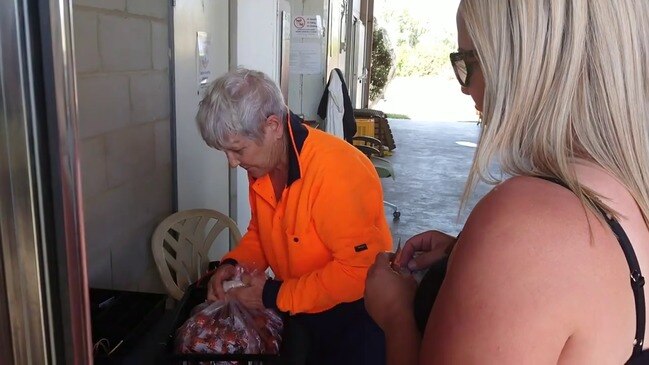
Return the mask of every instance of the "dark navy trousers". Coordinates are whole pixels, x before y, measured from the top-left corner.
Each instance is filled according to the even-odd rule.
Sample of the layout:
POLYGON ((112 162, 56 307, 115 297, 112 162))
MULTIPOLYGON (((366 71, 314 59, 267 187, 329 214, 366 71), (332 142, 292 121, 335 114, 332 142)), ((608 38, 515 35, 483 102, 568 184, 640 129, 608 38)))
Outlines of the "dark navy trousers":
POLYGON ((365 309, 363 299, 350 303, 340 304, 327 311, 315 314, 298 314, 287 318, 285 329, 281 363, 287 365, 385 365, 385 339, 382 331, 371 318, 365 309))

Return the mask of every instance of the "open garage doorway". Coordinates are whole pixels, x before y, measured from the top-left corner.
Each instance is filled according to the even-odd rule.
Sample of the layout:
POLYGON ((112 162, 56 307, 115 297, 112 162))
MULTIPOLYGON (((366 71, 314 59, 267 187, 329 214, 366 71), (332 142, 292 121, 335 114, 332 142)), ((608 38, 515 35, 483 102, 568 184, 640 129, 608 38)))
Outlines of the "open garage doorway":
POLYGON ((449 53, 457 50, 456 13, 460 0, 439 1, 411 0, 399 2, 384 0, 375 0, 375 29, 384 30, 387 35, 387 45, 392 51, 394 60, 385 89, 371 101, 372 108, 381 110, 395 117, 407 117, 413 120, 438 121, 477 121, 478 116, 471 98, 462 94, 449 62, 449 53))
POLYGON ((374 42, 378 40, 390 55, 392 63, 388 70, 373 62, 372 72, 387 72, 387 83, 381 91, 370 89, 370 108, 385 112, 397 147, 388 158, 395 169, 395 179, 383 179, 384 194, 387 200, 398 205, 401 212, 400 219, 392 221, 391 226, 395 242, 406 240, 412 236, 427 230, 436 229, 455 235, 461 230, 467 214, 480 198, 488 192, 491 186, 480 184, 467 205, 467 209, 458 215, 461 198, 480 133, 479 116, 472 98, 462 93, 449 61, 449 53, 457 51, 456 13, 460 0, 435 1, 415 0, 396 2, 385 0, 374 0, 374 42))

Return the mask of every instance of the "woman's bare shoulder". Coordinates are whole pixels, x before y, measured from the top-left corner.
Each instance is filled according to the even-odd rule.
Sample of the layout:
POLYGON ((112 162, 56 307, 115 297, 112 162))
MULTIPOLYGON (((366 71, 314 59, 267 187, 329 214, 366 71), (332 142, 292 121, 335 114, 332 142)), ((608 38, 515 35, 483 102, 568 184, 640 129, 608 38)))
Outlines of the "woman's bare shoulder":
MULTIPOLYGON (((509 260, 516 262, 547 260, 554 263, 555 268, 561 262, 568 262, 573 254, 576 258, 590 248, 592 229, 601 228, 601 223, 582 204, 575 194, 563 186, 543 179, 531 177, 514 177, 496 186, 478 203, 469 216, 461 235, 454 261, 461 259, 473 261, 473 265, 482 265, 491 266, 495 264, 492 260, 509 260)), ((555 270, 547 275, 562 275, 555 270)), ((546 266, 539 266, 545 272, 546 266)))
MULTIPOLYGON (((462 233, 462 238, 468 238, 474 234, 478 234, 483 239, 476 241, 480 243, 494 235, 505 235, 515 237, 525 236, 526 241, 537 239, 543 240, 558 235, 562 237, 583 238, 588 234, 588 225, 587 212, 576 195, 566 188, 558 184, 539 178, 519 176, 511 178, 496 186, 479 202, 470 214, 462 233)), ((498 239, 499 244, 506 245, 511 244, 498 239)))
MULTIPOLYGON (((567 338, 571 336, 580 319, 572 316, 585 299, 584 290, 576 290, 584 277, 584 260, 578 260, 588 248, 589 234, 587 214, 574 193, 559 185, 541 179, 529 177, 514 177, 497 186, 479 202, 470 215, 453 252, 444 284, 434 308, 431 332, 432 338, 445 338, 435 346, 440 356, 436 360, 443 361, 445 355, 458 356, 462 348, 471 347, 491 362, 514 363, 523 359, 535 362, 555 362, 567 338)), ((465 352, 463 359, 470 362, 470 354, 465 352)))

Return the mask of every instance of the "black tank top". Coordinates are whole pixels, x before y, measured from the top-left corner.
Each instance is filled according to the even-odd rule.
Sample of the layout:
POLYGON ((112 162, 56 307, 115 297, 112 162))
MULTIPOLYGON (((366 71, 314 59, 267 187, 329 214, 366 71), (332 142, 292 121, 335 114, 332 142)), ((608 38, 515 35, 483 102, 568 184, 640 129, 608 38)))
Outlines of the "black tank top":
MULTIPOLYGON (((630 284, 633 291, 636 313, 636 326, 635 337, 632 343, 633 353, 625 365, 649 365, 649 350, 642 351, 644 339, 646 317, 644 287, 645 280, 640 269, 635 252, 626 233, 617 220, 605 213, 603 209, 599 208, 616 237, 625 256, 630 271, 630 284)), ((433 264, 424 276, 419 285, 415 296, 414 309, 415 317, 419 331, 423 334, 429 315, 446 273, 448 257, 444 258, 433 264)), ((545 178, 544 179, 568 188, 564 183, 557 179, 545 178)))

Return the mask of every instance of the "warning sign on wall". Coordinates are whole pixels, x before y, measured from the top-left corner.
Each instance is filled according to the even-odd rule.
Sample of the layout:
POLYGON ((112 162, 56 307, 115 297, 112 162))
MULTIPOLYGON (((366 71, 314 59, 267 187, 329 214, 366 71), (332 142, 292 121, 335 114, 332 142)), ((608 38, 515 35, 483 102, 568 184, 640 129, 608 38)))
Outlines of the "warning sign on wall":
POLYGON ((319 38, 323 36, 323 30, 321 17, 319 15, 313 16, 298 15, 293 17, 292 26, 292 37, 305 38, 319 38))

